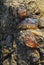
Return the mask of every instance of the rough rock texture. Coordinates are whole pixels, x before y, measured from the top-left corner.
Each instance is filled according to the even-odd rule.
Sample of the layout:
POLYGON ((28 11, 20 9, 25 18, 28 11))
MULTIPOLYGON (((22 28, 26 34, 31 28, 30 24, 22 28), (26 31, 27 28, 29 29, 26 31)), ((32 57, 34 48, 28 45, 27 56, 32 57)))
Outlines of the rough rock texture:
MULTIPOLYGON (((4 1, 4 4, 1 4, 1 8, 0 8, 0 22, 1 24, 0 24, 0 37, 1 37, 1 32, 2 30, 1 29, 2 27, 4 28, 5 27, 5 21, 7 22, 8 21, 7 16, 8 16, 8 8, 9 6, 15 7, 15 8, 18 8, 20 5, 23 5, 26 6, 27 9, 27 14, 30 17, 36 18, 39 19, 40 23, 39 23, 40 26, 44 26, 44 0, 3 0, 4 1), (4 22, 2 23, 2 21, 4 22)), ((17 57, 17 50, 16 53, 14 53, 12 54, 12 60, 11 57, 3 62, 3 65, 17 65, 17 63, 16 62, 17 60, 16 57, 17 57), (12 61, 12 63, 8 61, 12 61), (11 60, 10 60, 11 59, 11 60)), ((21 58, 22 57, 22 53, 21 53, 21 57, 20 57, 20 55, 18 55, 18 60, 19 60, 19 63, 20 65, 30 65, 30 62, 28 62, 29 61, 29 57, 28 58, 26 58, 27 60, 24 61, 21 58), (25 61, 27 61, 27 63, 25 61), (22 61, 20 62, 20 61, 22 61), (28 61, 27 61, 28 60, 28 61)), ((9 49, 9 51, 7 49, 6 52, 4 51, 4 49, 2 51, 5 56, 5 53, 9 53, 10 52, 11 48, 9 49)), ((17 49, 17 47, 15 41, 13 42, 13 48, 17 49)), ((42 51, 43 55, 44 55, 43 51, 44 52, 44 49, 43 48, 40 49, 42 51)), ((26 54, 23 56, 23 59, 25 59, 25 56, 26 54)), ((25 53, 23 51, 21 51, 18 53, 22 52, 25 53)), ((44 32, 44 29, 41 30, 44 32)), ((22 49, 22 47, 18 47, 22 49)), ((29 50, 28 47, 27 50, 29 50)), ((5 31, 5 29, 3 29, 5 31)), ((29 51, 27 53, 29 53, 29 51)), ((20 40, 21 43, 21 40, 20 40)), ((35 59, 37 59, 35 58, 35 59)), ((34 64, 34 65, 36 65, 34 64)), ((1 0, 0 0, 1 1, 1 0)), ((7 27, 7 26, 6 26, 7 27)), ((2 35, 3 36, 3 35, 2 35)), ((2 39, 2 38, 1 38, 2 39)), ((25 51, 26 52, 26 51, 25 51)), ((35 53, 36 54, 36 53, 35 53)), ((29 55, 29 54, 28 54, 29 55)), ((40 55, 39 56, 40 56, 40 55)), ((43 56, 44 57, 44 56, 43 56)), ((44 65, 44 64, 43 65, 44 65)))
POLYGON ((41 10, 43 13, 44 11, 44 0, 38 0, 36 1, 38 6, 41 10))

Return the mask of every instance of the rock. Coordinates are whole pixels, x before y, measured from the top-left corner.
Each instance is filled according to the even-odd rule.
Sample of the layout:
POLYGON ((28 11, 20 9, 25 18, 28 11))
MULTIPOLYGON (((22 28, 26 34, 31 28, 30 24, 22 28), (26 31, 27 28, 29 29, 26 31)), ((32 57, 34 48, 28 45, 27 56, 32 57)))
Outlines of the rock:
POLYGON ((38 6, 42 13, 43 11, 44 13, 44 0, 38 0, 40 1, 36 0, 36 2, 38 6))
MULTIPOLYGON (((44 15, 41 16, 40 18, 40 23, 39 24, 40 27, 44 27, 44 15)), ((44 14, 44 13, 43 13, 44 14)))
MULTIPOLYGON (((7 39, 6 39, 6 35, 1 33, 1 32, 4 32, 5 33, 5 29, 4 29, 4 26, 8 32, 9 31, 9 34, 11 34, 11 30, 10 30, 10 27, 11 25, 10 26, 7 24, 8 22, 11 22, 13 24, 12 26, 14 25, 15 26, 14 24, 16 23, 13 23, 15 20, 13 21, 12 16, 11 15, 9 16, 8 9, 9 9, 9 6, 12 7, 12 10, 15 10, 11 12, 11 14, 15 14, 14 19, 16 18, 17 19, 16 13, 17 11, 16 11, 17 9, 22 4, 23 5, 26 6, 27 9, 27 16, 39 19, 40 18, 40 23, 39 24, 40 26, 44 26, 44 15, 41 14, 42 12, 44 12, 44 0, 0 0, 1 2, 0 8, 1 10, 0 10, 0 16, 1 18, 0 19, 2 20, 0 21, 0 41, 3 40, 2 43, 0 45, 2 45, 3 49, 1 50, 3 54, 3 56, 7 55, 11 50, 15 49, 15 52, 11 55, 12 56, 7 59, 3 62, 3 65, 17 65, 17 63, 19 63, 19 65, 31 65, 30 63, 30 57, 29 57, 30 55, 32 56, 32 59, 35 59, 33 60, 35 62, 35 61, 38 61, 39 62, 40 59, 39 59, 40 58, 40 55, 38 51, 37 52, 33 52, 35 49, 32 49, 30 50, 30 48, 28 48, 27 46, 25 46, 25 44, 24 44, 24 40, 22 39, 22 34, 24 36, 24 34, 31 34, 29 33, 26 30, 23 32, 22 30, 20 32, 18 32, 18 35, 16 34, 14 36, 16 40, 16 35, 18 39, 17 39, 17 41, 13 41, 13 47, 10 39, 11 39, 11 37, 7 37, 7 39), (3 47, 5 47, 5 45, 3 46, 2 44, 4 43, 5 44, 6 43, 6 45, 7 45, 13 48, 9 48, 9 49, 3 47), (7 24, 6 27, 5 27, 5 24, 7 24), (9 21, 8 20, 9 17, 10 17, 9 21), (5 42, 5 39, 6 39, 6 42, 5 42), (18 42, 18 44, 16 42, 18 42), (19 42, 21 43, 19 44, 19 42), (4 30, 4 31, 1 30, 4 30), (17 52, 18 52, 18 55, 17 52), (16 45, 18 45, 16 46, 16 45), (32 55, 31 54, 32 53, 32 55), (43 4, 43 5, 42 4, 43 4), (15 9, 14 8, 15 8, 15 9), (15 16, 16 16, 16 17, 15 16), (7 22, 7 23, 6 22, 7 22), (9 27, 8 27, 9 26, 9 27), (7 28, 6 27, 7 27, 7 28), (9 29, 9 30, 8 29, 9 29), (4 38, 3 37, 4 37, 4 38), (2 38, 3 38, 3 39, 2 38), (7 43, 6 43, 7 42, 7 43), (33 52, 33 53, 32 52, 33 52)), ((43 56, 44 59, 44 56, 43 56, 44 55, 43 51, 44 52, 44 48, 43 47, 44 45, 42 44, 42 42, 41 42, 41 48, 40 48, 40 51, 42 53, 42 56, 41 57, 43 56)), ((38 34, 39 33, 40 36, 40 33, 39 32, 38 33, 36 32, 38 34)), ((36 65, 35 63, 34 65, 36 65)), ((43 31, 44 31, 44 28, 43 31)), ((11 28, 11 29, 13 29, 11 28)), ((12 32, 14 32, 12 31, 12 32)), ((43 34, 42 35, 43 36, 43 34)), ((44 13, 43 13, 44 14, 44 13)), ((10 24, 10 23, 9 23, 10 24)), ((1 55, 0 55, 1 56, 1 55)), ((32 62, 32 61, 31 61, 32 62)), ((33 64, 32 65, 33 65, 33 64)))
POLYGON ((27 5, 26 3, 27 11, 27 15, 30 17, 39 18, 41 15, 41 13, 37 5, 36 1, 30 1, 27 5))

